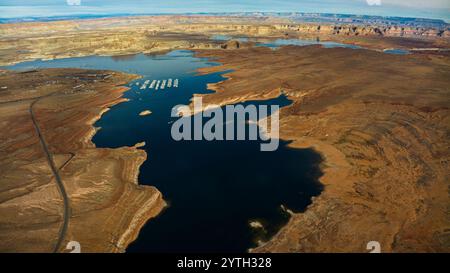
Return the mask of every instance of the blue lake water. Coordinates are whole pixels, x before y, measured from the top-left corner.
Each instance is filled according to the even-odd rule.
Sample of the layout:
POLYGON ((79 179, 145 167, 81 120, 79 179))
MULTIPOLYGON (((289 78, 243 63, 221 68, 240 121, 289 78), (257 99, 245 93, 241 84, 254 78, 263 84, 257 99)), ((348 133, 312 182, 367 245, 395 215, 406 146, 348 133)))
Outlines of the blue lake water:
MULTIPOLYGON (((338 47, 356 49, 368 49, 357 45, 341 43, 328 41, 324 41, 309 39, 272 39, 274 40, 255 38, 251 38, 235 37, 224 35, 212 35, 211 39, 219 41, 225 41, 233 39, 243 42, 252 41, 256 43, 256 46, 261 46, 268 47, 273 49, 277 49, 282 46, 292 45, 299 46, 320 45, 326 48, 334 48, 338 47)), ((389 54, 405 55, 411 53, 407 50, 403 49, 388 49, 383 51, 384 53, 389 54)))
POLYGON ((246 42, 250 40, 249 38, 245 37, 233 37, 226 35, 214 35, 210 37, 212 40, 221 41, 227 41, 232 39, 237 40, 242 42, 246 42))
POLYGON ((277 39, 275 40, 266 42, 262 42, 257 45, 259 46, 263 46, 271 48, 278 48, 282 46, 289 45, 303 46, 314 45, 321 45, 326 48, 332 48, 339 47, 355 49, 359 49, 362 47, 356 45, 340 43, 335 42, 323 41, 312 40, 296 39, 277 39))
POLYGON ((402 49, 386 49, 388 50, 384 50, 383 52, 389 54, 405 55, 410 54, 410 51, 402 49))
MULTIPOLYGON (((317 182, 322 173, 319 168, 322 158, 311 149, 292 149, 287 147, 288 142, 282 141, 278 150, 273 152, 260 152, 261 141, 173 141, 170 133, 172 124, 176 119, 170 116, 172 107, 179 104, 188 104, 194 93, 210 93, 206 84, 224 80, 223 72, 204 75, 195 74, 198 68, 216 65, 206 59, 196 58, 191 51, 174 51, 164 55, 152 56, 141 54, 131 56, 111 57, 96 56, 43 61, 33 61, 10 66, 9 69, 30 69, 50 67, 70 67, 114 70, 139 74, 144 77, 127 84, 131 88, 123 95, 130 100, 114 106, 94 125, 101 128, 92 140, 99 147, 111 147, 132 146, 145 140, 148 159, 140 168, 139 183, 156 186, 170 205, 156 218, 151 220, 143 227, 137 240, 129 246, 127 252, 244 252, 255 245, 258 240, 267 240, 288 221, 289 216, 281 206, 297 212, 304 211, 311 202, 311 197, 319 195, 323 187, 317 182), (160 90, 141 88, 143 81, 178 79, 178 87, 166 87, 160 90), (250 227, 250 222, 256 220, 263 224, 263 229, 250 227), (145 109, 153 112, 147 116, 138 116, 145 109)), ((291 103, 285 96, 269 100, 249 102, 243 104, 287 106, 291 103)))

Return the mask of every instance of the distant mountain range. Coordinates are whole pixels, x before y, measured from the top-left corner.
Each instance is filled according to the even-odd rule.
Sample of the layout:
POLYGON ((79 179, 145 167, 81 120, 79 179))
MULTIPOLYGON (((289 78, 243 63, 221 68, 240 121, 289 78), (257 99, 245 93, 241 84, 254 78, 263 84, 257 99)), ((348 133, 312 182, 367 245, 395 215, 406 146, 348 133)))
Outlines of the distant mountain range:
POLYGON ((171 14, 165 13, 125 14, 114 14, 102 15, 94 14, 80 15, 60 16, 38 17, 6 18, 0 18, 0 24, 24 22, 42 22, 68 20, 99 19, 98 18, 124 17, 131 16, 147 16, 170 15, 182 15, 193 16, 197 15, 206 16, 235 16, 276 17, 288 18, 296 22, 315 22, 339 24, 371 24, 394 25, 426 27, 445 28, 449 27, 450 24, 440 19, 433 19, 406 17, 375 16, 367 15, 340 14, 322 13, 279 12, 243 12, 241 13, 189 13, 171 14))

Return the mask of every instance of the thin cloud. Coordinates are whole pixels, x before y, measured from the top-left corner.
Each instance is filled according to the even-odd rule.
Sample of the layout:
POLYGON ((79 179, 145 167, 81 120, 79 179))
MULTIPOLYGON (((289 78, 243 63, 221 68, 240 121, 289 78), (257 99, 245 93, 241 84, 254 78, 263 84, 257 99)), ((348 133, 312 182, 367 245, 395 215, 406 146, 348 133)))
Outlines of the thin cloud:
POLYGON ((71 6, 80 6, 81 4, 81 0, 67 0, 67 4, 71 6))
POLYGON ((380 6, 382 4, 381 1, 382 0, 366 0, 367 4, 371 6, 380 6))

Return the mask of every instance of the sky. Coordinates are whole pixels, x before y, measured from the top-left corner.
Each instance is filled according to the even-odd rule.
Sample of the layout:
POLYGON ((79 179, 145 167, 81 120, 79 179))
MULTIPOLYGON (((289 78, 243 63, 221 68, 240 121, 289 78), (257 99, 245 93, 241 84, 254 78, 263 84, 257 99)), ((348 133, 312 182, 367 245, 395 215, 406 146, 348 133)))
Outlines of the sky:
POLYGON ((416 17, 443 19, 450 22, 450 0, 147 0, 26 0, 0 0, 0 18, 42 17, 55 16, 64 16, 89 14, 96 15, 129 14, 161 13, 216 12, 251 12, 256 11, 303 12, 358 14, 389 16, 416 17))

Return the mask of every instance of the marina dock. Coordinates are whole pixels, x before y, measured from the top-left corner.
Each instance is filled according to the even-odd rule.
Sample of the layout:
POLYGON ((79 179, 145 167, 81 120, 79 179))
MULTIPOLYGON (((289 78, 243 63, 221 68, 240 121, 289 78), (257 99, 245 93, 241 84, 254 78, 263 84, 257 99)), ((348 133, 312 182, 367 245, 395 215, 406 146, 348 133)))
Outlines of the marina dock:
POLYGON ((150 81, 148 80, 146 80, 142 85, 140 89, 142 90, 146 89, 148 84, 149 84, 150 81))
POLYGON ((169 78, 170 79, 155 80, 157 79, 151 80, 146 80, 140 85, 141 84, 137 81, 136 86, 140 86, 140 89, 143 90, 148 88, 149 89, 153 89, 157 90, 169 88, 178 88, 179 84, 179 79, 175 79, 169 78))

